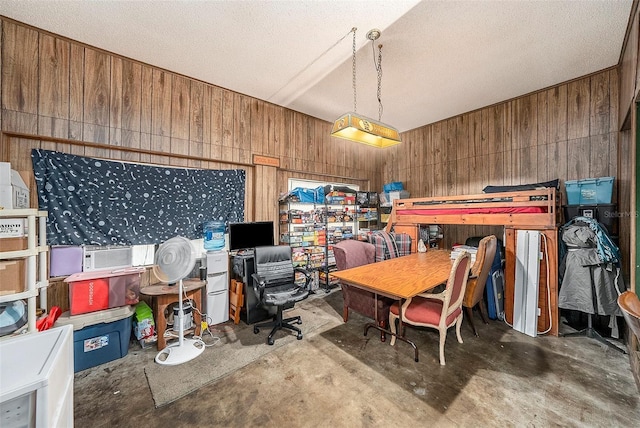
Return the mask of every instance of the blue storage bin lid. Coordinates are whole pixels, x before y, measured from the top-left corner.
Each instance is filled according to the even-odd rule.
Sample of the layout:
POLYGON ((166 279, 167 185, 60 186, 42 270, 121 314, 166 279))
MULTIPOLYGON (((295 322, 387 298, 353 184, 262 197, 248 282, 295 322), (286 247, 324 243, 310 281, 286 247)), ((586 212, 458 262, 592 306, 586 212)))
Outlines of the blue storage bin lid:
POLYGON ((69 311, 62 313, 54 325, 55 327, 72 324, 75 331, 81 330, 86 327, 98 324, 115 322, 132 316, 135 312, 135 306, 128 305, 126 306, 71 316, 69 311))
POLYGON ((567 185, 586 184, 594 184, 599 185, 612 183, 614 181, 615 177, 599 177, 597 178, 589 178, 574 180, 566 180, 565 182, 565 186, 567 185))

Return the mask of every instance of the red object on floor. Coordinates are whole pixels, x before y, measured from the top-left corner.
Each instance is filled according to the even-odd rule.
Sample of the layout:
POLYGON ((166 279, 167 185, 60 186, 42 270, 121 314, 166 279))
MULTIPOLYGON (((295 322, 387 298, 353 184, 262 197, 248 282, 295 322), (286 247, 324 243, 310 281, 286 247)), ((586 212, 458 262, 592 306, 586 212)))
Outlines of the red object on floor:
POLYGON ((48 314, 48 315, 42 317, 36 321, 36 327, 38 331, 43 331, 51 328, 55 323, 61 314, 61 309, 57 306, 53 306, 48 314))

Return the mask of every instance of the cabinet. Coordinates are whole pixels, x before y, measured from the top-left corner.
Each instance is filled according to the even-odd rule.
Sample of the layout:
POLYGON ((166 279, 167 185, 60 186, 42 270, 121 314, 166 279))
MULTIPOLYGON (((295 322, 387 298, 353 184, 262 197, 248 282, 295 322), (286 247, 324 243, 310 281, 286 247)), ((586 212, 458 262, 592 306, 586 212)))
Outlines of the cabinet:
POLYGON ((243 283, 243 291, 244 299, 243 306, 240 313, 240 317, 246 324, 253 324, 267 319, 273 315, 275 315, 275 311, 269 312, 259 302, 253 288, 254 258, 253 252, 239 253, 232 256, 233 273, 235 277, 243 283))
POLYGON ((47 212, 34 209, 19 209, 17 210, 0 210, 0 221, 3 225, 12 227, 3 227, 3 231, 8 233, 9 237, 0 238, 0 263, 13 263, 17 264, 18 279, 14 281, 2 281, 1 288, 6 290, 0 294, 0 303, 21 300, 27 300, 27 332, 36 332, 36 301, 41 289, 45 289, 40 296, 41 307, 46 308, 46 287, 48 286, 47 265, 46 224, 47 212), (15 284, 17 289, 5 289, 15 284))
POLYGON ((317 273, 319 279, 327 289, 333 285, 328 273, 335 268, 335 260, 332 247, 335 243, 345 239, 352 239, 357 236, 358 224, 356 217, 357 213, 357 204, 324 203, 281 202, 279 208, 279 243, 292 247, 292 257, 295 265, 317 273))

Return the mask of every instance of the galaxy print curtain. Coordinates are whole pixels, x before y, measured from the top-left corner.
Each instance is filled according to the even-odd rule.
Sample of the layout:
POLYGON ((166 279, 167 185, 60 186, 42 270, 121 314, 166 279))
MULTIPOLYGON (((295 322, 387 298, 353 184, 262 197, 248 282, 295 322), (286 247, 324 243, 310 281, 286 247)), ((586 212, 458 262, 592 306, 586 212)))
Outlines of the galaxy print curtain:
POLYGON ((211 220, 227 222, 244 222, 245 170, 210 170, 162 167, 97 159, 37 149, 32 152, 32 161, 38 191, 39 209, 48 211, 47 241, 48 245, 123 245, 158 244, 178 235, 193 239, 202 238, 202 223, 211 220))

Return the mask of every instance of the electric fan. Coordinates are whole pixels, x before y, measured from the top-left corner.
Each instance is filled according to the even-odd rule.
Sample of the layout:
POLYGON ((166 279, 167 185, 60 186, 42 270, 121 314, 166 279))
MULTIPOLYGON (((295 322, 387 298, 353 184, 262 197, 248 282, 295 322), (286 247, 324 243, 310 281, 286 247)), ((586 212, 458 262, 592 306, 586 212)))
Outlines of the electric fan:
POLYGON ((162 282, 179 284, 179 306, 178 319, 173 321, 179 323, 179 340, 177 344, 171 344, 159 352, 154 360, 158 363, 165 365, 177 365, 192 360, 204 351, 205 345, 203 341, 198 339, 184 339, 183 304, 183 280, 194 269, 196 258, 193 248, 189 240, 181 236, 176 236, 161 244, 156 254, 156 265, 154 269, 157 276, 162 282))

